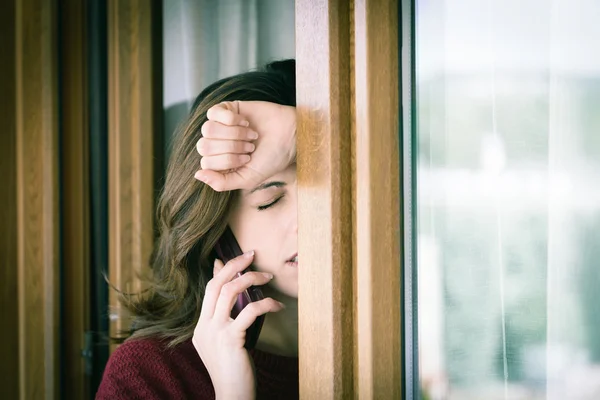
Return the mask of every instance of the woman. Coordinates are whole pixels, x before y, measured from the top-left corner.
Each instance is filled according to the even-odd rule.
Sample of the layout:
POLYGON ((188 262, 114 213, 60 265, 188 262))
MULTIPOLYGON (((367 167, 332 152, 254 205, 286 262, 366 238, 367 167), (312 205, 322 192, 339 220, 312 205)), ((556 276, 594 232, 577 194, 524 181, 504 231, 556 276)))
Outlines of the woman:
POLYGON ((96 399, 158 399, 183 398, 205 399, 298 398, 297 319, 297 213, 295 147, 295 67, 293 59, 269 64, 262 70, 239 75, 219 81, 204 90, 196 100, 188 120, 176 137, 158 208, 159 237, 153 258, 153 277, 148 290, 136 296, 123 296, 123 301, 134 316, 132 335, 110 357, 96 399), (244 253, 224 265, 215 255, 215 246, 228 225, 244 253), (237 295, 251 286, 260 286, 265 298, 250 304, 234 319, 230 317, 237 295), (245 331, 262 314, 267 314, 255 349, 245 349, 245 331), (235 278, 252 263, 253 270, 235 278))

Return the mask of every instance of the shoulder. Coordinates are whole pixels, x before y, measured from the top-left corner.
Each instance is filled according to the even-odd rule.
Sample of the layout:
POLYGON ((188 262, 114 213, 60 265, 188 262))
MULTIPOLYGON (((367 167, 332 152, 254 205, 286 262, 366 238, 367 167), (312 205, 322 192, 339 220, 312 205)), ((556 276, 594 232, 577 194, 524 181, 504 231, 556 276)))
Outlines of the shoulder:
POLYGON ((190 341, 185 342, 174 347, 168 347, 166 341, 155 339, 133 339, 125 342, 114 351, 108 362, 97 394, 95 399, 131 399, 140 398, 147 399, 180 398, 192 395, 198 398, 213 398, 214 394, 209 375, 190 341))
POLYGON ((166 341, 151 338, 149 339, 135 339, 126 341, 115 349, 110 358, 105 371, 110 372, 116 368, 126 368, 130 370, 153 372, 157 369, 163 368, 167 366, 171 363, 173 357, 177 357, 177 348, 169 349, 166 341))

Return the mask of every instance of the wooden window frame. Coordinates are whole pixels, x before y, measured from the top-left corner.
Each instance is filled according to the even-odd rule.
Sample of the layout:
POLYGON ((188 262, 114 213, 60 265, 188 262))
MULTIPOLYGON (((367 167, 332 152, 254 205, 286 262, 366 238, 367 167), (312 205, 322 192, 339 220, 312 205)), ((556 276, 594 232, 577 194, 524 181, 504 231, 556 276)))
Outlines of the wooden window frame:
POLYGON ((75 0, 52 1, 36 0, 15 1, 3 1, 0 12, 3 23, 2 47, 7 58, 2 65, 2 118, 5 128, 2 135, 0 174, 6 179, 0 202, 2 206, 2 225, 0 239, 3 272, 1 305, 3 320, 7 327, 2 335, 0 364, 2 393, 7 398, 84 398, 87 392, 83 358, 84 334, 87 329, 88 296, 87 275, 88 271, 87 134, 84 28, 82 3, 75 0))
POLYGON ((400 177, 402 173, 399 150, 398 33, 398 2, 393 0, 378 1, 296 0, 297 101, 298 119, 299 246, 303 266, 299 273, 300 385, 302 398, 338 399, 355 397, 368 399, 383 398, 402 398, 401 355, 401 264, 400 177))
POLYGON ((87 55, 87 32, 86 3, 79 0, 62 0, 60 10, 60 30, 59 34, 61 63, 60 78, 61 160, 61 223, 62 303, 61 336, 62 380, 63 384, 61 398, 66 399, 83 399, 90 396, 91 354, 85 354, 84 351, 91 351, 92 344, 86 336, 90 329, 90 263, 90 192, 88 100, 87 55))
POLYGON ((0 65, 0 92, 4 94, 0 99, 0 118, 3 124, 3 131, 0 135, 0 174, 3 184, 3 188, 0 192, 0 248, 0 314, 5 325, 0 334, 0 384, 4 397, 12 399, 18 397, 20 384, 19 365, 19 308, 15 305, 18 301, 18 272, 19 268, 18 255, 17 186, 17 176, 16 83, 16 44, 15 37, 16 23, 15 19, 16 11, 15 0, 0 2, 0 46, 4 51, 3 61, 0 65))
POLYGON ((16 179, 17 201, 18 339, 18 398, 60 398, 60 392, 60 338, 59 293, 60 289, 59 210, 59 119, 57 29, 57 8, 55 2, 39 0, 15 1, 16 70, 16 179))
MULTIPOLYGON (((162 132, 162 47, 160 43, 161 15, 161 2, 156 0, 108 0, 108 63, 109 175, 109 277, 112 285, 126 292, 139 292, 144 287, 140 277, 150 273, 149 263, 154 241, 155 181, 162 169, 162 132)), ((110 290, 109 296, 110 318, 109 334, 113 338, 123 336, 130 326, 115 290, 110 290)), ((111 352, 117 347, 111 343, 111 352)))
POLYGON ((378 399, 382 398, 397 399, 402 397, 401 322, 402 299, 401 294, 401 224, 400 177, 402 173, 400 153, 399 113, 399 83, 398 2, 394 0, 383 1, 373 0, 356 1, 355 10, 355 115, 356 211, 357 291, 356 321, 358 341, 358 378, 359 386, 356 392, 360 398, 378 399))
POLYGON ((349 398, 353 392, 354 371, 353 280, 353 236, 352 199, 353 189, 352 179, 351 68, 349 55, 350 49, 350 10, 348 1, 296 1, 296 39, 297 147, 299 252, 302 264, 299 273, 299 350, 300 390, 302 398, 349 398))

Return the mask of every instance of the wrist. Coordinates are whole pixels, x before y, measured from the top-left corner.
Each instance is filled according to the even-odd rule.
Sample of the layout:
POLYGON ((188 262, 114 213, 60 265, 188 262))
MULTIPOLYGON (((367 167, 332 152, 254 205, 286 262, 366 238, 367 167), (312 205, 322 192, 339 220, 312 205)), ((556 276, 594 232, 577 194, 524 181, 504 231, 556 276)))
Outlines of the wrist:
POLYGON ((234 390, 222 390, 218 391, 215 387, 215 399, 218 400, 255 400, 256 397, 254 393, 242 393, 238 391, 234 390))
POLYGON ((215 400, 256 400, 256 386, 255 382, 247 382, 250 384, 245 384, 244 382, 234 381, 228 379, 222 380, 222 379, 216 382, 213 379, 213 385, 215 393, 215 400))

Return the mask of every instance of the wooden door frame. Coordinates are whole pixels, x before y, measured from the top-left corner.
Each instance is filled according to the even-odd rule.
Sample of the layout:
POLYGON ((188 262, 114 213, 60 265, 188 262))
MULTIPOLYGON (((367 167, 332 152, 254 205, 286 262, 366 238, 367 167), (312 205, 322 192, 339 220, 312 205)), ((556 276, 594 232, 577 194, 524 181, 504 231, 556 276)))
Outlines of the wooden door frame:
POLYGON ((0 173, 6 180, 2 196, 2 230, 3 278, 2 315, 8 327, 3 334, 1 363, 3 395, 8 398, 63 398, 62 392, 79 399, 85 397, 85 376, 81 354, 86 323, 88 289, 86 282, 88 261, 87 208, 87 146, 84 47, 84 35, 81 3, 74 0, 27 0, 2 2, 1 15, 7 19, 2 25, 3 48, 7 58, 3 64, 2 87, 6 101, 2 105, 2 119, 5 127, 2 139, 3 154, 0 173))

